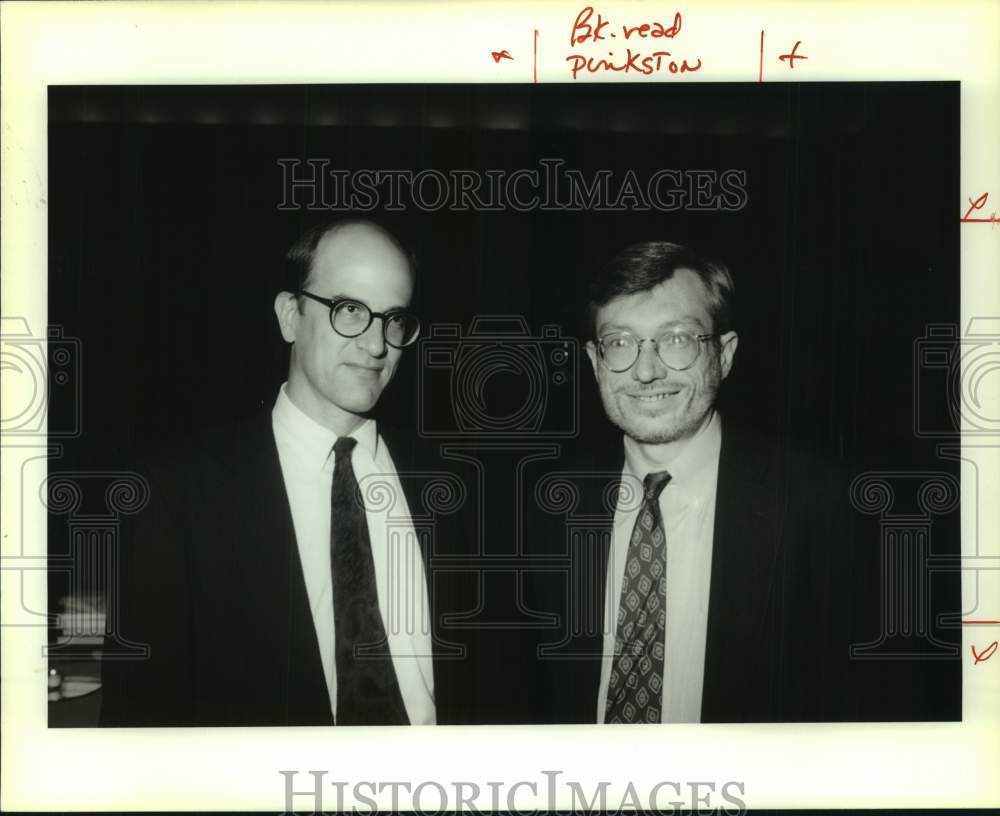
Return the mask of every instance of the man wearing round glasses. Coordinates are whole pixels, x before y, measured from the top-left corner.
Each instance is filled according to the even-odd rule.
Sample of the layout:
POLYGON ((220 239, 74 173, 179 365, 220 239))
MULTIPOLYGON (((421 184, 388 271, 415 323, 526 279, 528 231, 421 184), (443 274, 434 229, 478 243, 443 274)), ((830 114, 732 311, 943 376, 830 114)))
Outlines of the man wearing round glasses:
POLYGON ((100 723, 119 726, 394 725, 448 723, 469 715, 455 661, 438 660, 444 639, 431 632, 454 602, 454 582, 431 580, 429 555, 463 547, 469 536, 459 531, 462 480, 434 452, 421 449, 415 436, 376 423, 372 413, 421 327, 410 309, 415 269, 393 235, 367 221, 345 220, 309 229, 287 252, 288 280, 273 302, 281 334, 290 347, 288 376, 273 405, 245 422, 196 432, 136 468, 149 484, 150 504, 122 530, 120 636, 149 648, 146 660, 107 661, 100 723))
POLYGON ((624 431, 626 449, 644 461, 663 460, 710 424, 720 383, 730 372, 739 338, 729 325, 729 302, 734 287, 727 271, 722 267, 697 264, 699 271, 685 267, 684 249, 665 244, 635 248, 620 255, 606 279, 597 281, 593 295, 599 305, 592 307, 591 316, 596 337, 586 345, 608 418, 624 431), (636 276, 631 270, 641 263, 675 265, 672 275, 655 282, 650 271, 636 276))
POLYGON ((366 221, 348 221, 311 229, 292 247, 287 258, 292 279, 275 300, 275 311, 284 341, 291 343, 288 380, 280 390, 273 412, 273 429, 292 517, 334 721, 341 724, 428 724, 436 721, 426 584, 414 535, 405 510, 407 500, 383 429, 369 416, 395 373, 405 349, 418 338, 420 323, 409 307, 413 291, 413 271, 410 259, 390 232, 366 221), (387 512, 377 512, 378 498, 365 489, 369 483, 394 496, 395 522, 387 512), (387 626, 391 609, 403 605, 414 626, 387 626), (391 527, 401 534, 400 547, 417 549, 399 558, 391 543, 391 527), (384 642, 382 655, 371 654, 372 643, 384 642))
POLYGON ((743 432, 715 411, 720 387, 732 369, 738 341, 733 321, 734 284, 727 269, 674 242, 654 241, 629 246, 598 271, 589 288, 587 349, 607 418, 622 432, 622 443, 609 448, 591 443, 563 477, 576 485, 572 520, 561 521, 560 509, 543 512, 533 528, 534 554, 570 555, 569 576, 539 572, 533 578, 535 609, 557 613, 568 628, 539 644, 539 719, 550 722, 647 723, 674 722, 744 722, 842 718, 847 651, 838 533, 837 502, 846 503, 847 493, 831 471, 771 440, 743 432), (573 543, 583 519, 587 535, 573 543))

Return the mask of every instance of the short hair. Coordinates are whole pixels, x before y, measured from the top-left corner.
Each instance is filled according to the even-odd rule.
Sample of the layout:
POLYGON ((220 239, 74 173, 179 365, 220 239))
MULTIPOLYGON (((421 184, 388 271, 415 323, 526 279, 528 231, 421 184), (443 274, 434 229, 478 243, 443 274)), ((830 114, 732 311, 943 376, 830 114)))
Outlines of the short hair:
POLYGON ((735 287, 731 276, 725 265, 702 256, 688 246, 664 241, 647 241, 630 245, 618 253, 592 277, 588 291, 587 316, 587 334, 593 338, 596 332, 596 315, 598 310, 616 298, 648 291, 672 277, 678 269, 688 269, 698 275, 705 287, 709 297, 708 309, 713 325, 713 333, 723 334, 734 329, 734 309, 735 287))
POLYGON ((345 227, 363 225, 370 227, 390 241, 407 259, 412 280, 416 285, 416 259, 412 252, 390 231, 375 221, 351 217, 324 221, 309 228, 291 245, 286 254, 284 291, 296 294, 307 286, 309 278, 312 273, 317 249, 323 238, 345 227))

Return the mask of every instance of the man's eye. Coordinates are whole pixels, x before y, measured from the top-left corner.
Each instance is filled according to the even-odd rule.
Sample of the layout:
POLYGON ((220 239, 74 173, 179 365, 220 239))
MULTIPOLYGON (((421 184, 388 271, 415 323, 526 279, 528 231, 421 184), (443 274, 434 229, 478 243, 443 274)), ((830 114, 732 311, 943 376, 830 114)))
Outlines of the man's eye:
POLYGON ((691 336, 685 333, 676 333, 668 336, 668 341, 672 346, 681 347, 688 345, 692 340, 691 336))

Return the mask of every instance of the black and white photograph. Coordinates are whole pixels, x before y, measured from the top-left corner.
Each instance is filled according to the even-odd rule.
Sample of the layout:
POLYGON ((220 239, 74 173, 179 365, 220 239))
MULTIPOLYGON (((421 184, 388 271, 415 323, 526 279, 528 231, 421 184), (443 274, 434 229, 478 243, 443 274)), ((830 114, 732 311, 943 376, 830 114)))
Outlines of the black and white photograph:
POLYGON ((994 494, 1000 425, 1000 304, 996 287, 997 53, 984 45, 1000 14, 973 0, 936 12, 884 3, 837 14, 821 5, 493 4, 210 3, 0 3, 2 230, 3 698, 4 810, 517 811, 545 811, 984 806, 994 803, 1000 611, 994 494), (44 768, 61 768, 59 785, 43 786, 44 768))
POLYGON ((87 418, 50 480, 49 554, 70 568, 50 572, 52 612, 66 611, 67 633, 53 632, 52 676, 86 675, 89 656, 100 690, 50 705, 50 725, 220 726, 766 722, 961 720, 958 570, 958 462, 937 456, 936 441, 954 425, 960 391, 941 387, 959 360, 958 222, 951 217, 959 157, 957 83, 778 83, 759 86, 548 86, 50 87, 50 319, 79 341, 87 388, 54 391, 51 423, 87 418), (116 534, 82 536, 73 528, 100 509, 116 534), (89 613, 104 624, 97 633, 73 633, 89 613), (909 203, 887 213, 886 196, 909 203))

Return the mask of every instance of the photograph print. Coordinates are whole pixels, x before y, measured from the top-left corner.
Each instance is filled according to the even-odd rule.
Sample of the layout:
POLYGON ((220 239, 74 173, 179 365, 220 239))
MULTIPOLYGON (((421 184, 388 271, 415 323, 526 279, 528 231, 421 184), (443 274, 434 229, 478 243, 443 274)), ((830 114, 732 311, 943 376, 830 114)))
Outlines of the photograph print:
POLYGON ((50 86, 48 92, 48 277, 50 428, 63 450, 49 462, 49 727, 956 721, 962 718, 959 462, 944 451, 966 418, 958 365, 978 329, 960 325, 959 224, 949 203, 960 197, 958 82, 184 86, 50 86))

